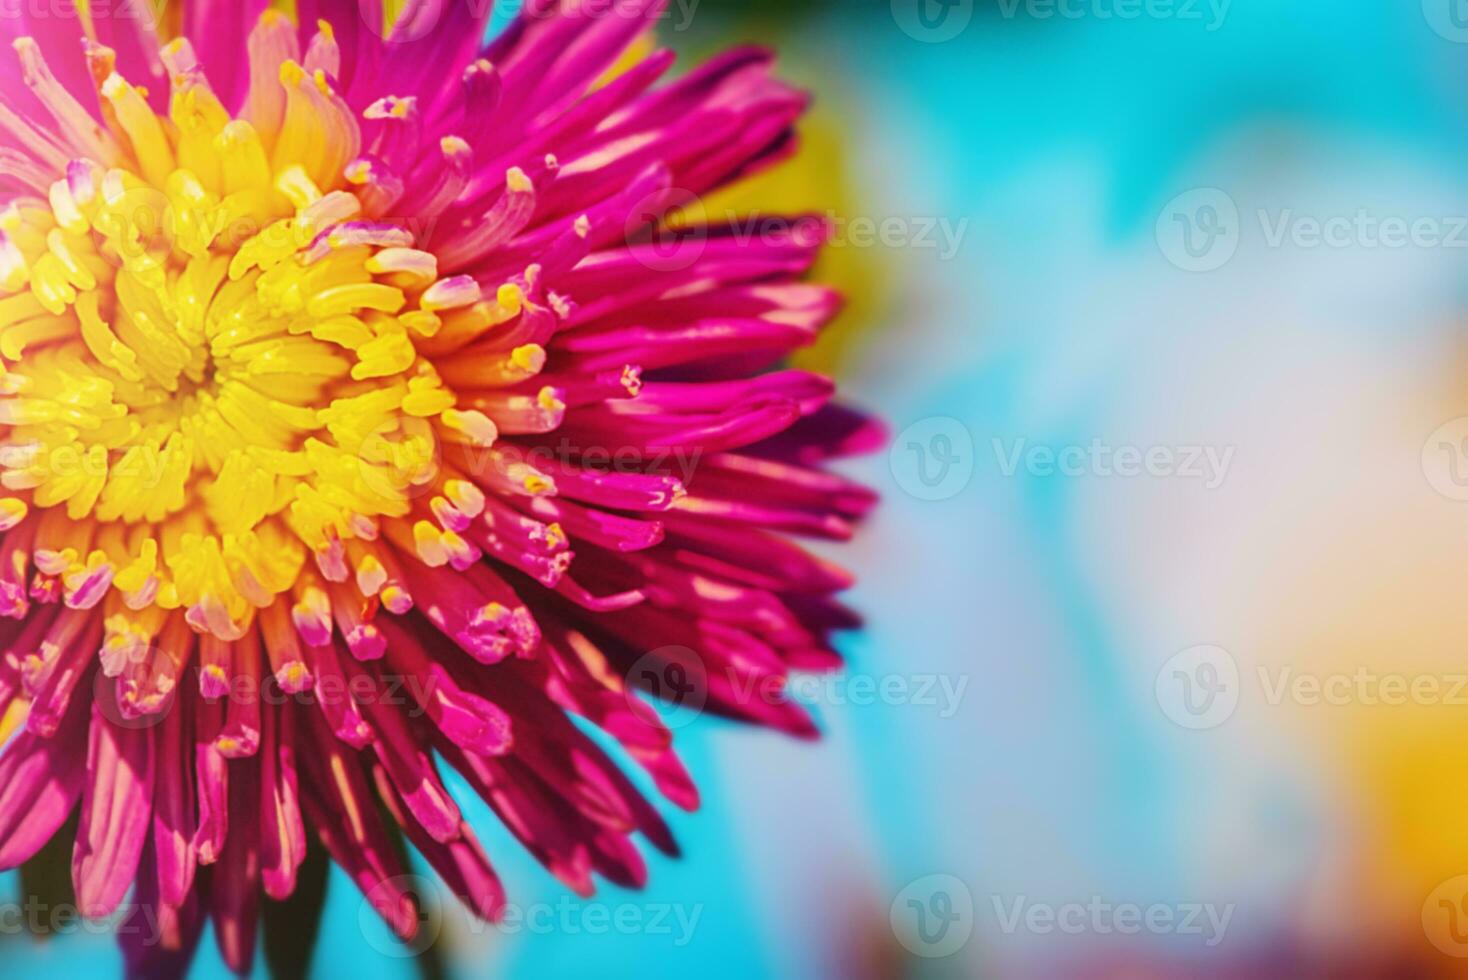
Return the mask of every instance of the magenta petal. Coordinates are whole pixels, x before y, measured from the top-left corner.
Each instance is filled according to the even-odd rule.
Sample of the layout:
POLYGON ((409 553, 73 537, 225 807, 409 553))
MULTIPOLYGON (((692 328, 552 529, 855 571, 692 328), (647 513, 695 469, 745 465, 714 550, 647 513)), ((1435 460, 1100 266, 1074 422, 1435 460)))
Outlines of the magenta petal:
POLYGON ((82 791, 86 774, 80 726, 75 726, 79 731, 46 739, 27 732, 16 735, 0 757, 0 870, 18 867, 40 850, 71 814, 82 791))
POLYGON ((187 974, 204 927, 203 903, 199 891, 190 890, 181 904, 174 906, 161 900, 159 884, 152 853, 145 851, 131 910, 118 929, 118 941, 123 953, 128 980, 181 980, 187 974))
POLYGON ((248 60, 241 39, 247 37, 264 9, 269 5, 269 0, 190 0, 185 4, 182 32, 191 42, 208 78, 211 87, 225 107, 234 110, 242 104, 248 80, 248 60))
POLYGON ((833 635, 860 622, 838 597, 852 578, 791 539, 850 537, 876 496, 823 467, 834 457, 878 446, 882 426, 840 405, 829 379, 785 367, 790 354, 816 341, 842 306, 834 290, 804 282, 832 228, 820 217, 700 223, 696 198, 788 155, 807 97, 776 79, 770 51, 740 48, 658 86, 674 56, 634 57, 666 0, 528 0, 503 34, 482 43, 493 3, 408 0, 390 26, 384 0, 298 0, 293 18, 259 0, 93 3, 85 32, 75 13, 0 22, 0 42, 33 33, 0 67, 0 204, 18 198, 0 238, 7 424, 23 439, 77 441, 90 465, 129 441, 185 445, 158 473, 158 495, 141 494, 120 466, 50 482, 24 470, 0 505, 0 709, 28 713, 0 761, 0 865, 32 856, 81 803, 72 874, 83 911, 102 917, 137 889, 123 944, 130 976, 181 975, 208 917, 230 970, 253 968, 261 897, 289 897, 308 846, 323 846, 402 939, 415 937, 420 912, 397 851, 399 830, 475 914, 492 919, 505 908, 505 892, 437 766, 445 758, 540 862, 576 893, 647 882, 641 841, 676 855, 669 824, 620 767, 630 758, 671 805, 693 810, 700 796, 651 697, 675 695, 656 668, 695 667, 700 710, 811 738, 816 726, 788 689, 794 672, 839 666, 833 635), (106 228, 100 218, 165 188, 169 229, 106 228), (215 233, 180 202, 200 202, 244 226, 215 233), (187 40, 159 51, 158 17, 187 40), (177 113, 150 119, 134 87, 154 105, 177 113), (226 127, 210 91, 238 118, 226 127))
POLYGON ((261 796, 259 856, 265 892, 273 898, 282 899, 294 892, 297 873, 306 851, 306 833, 300 809, 296 762, 296 716, 294 706, 268 707, 264 713, 265 732, 261 755, 261 796))
MULTIPOLYGON (((212 900, 211 911, 218 947, 227 966, 238 975, 249 974, 255 953, 259 911, 260 865, 255 821, 239 820, 231 829, 218 863, 211 877, 212 900)), ((250 758, 233 765, 230 798, 231 807, 243 814, 257 801, 259 771, 258 759, 250 758)))
POLYGON ((197 861, 194 838, 197 831, 193 761, 184 704, 176 703, 164 718, 158 740, 158 765, 154 791, 152 843, 159 897, 163 903, 176 907, 185 904, 193 885, 197 861))
POLYGON ((104 917, 112 913, 124 899, 137 870, 151 821, 155 760, 154 730, 125 728, 111 721, 98 705, 93 707, 80 825, 72 863, 73 881, 80 909, 87 917, 104 917))

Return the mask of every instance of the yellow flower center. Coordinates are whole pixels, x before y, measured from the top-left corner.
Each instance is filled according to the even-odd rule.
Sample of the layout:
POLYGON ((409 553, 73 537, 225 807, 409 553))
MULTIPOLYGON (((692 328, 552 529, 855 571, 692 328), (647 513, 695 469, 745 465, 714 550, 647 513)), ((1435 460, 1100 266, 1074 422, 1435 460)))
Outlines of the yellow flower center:
MULTIPOLYGON (((39 507, 37 566, 58 578, 70 604, 88 607, 113 590, 130 609, 186 609, 191 625, 226 639, 240 636, 253 612, 312 578, 308 558, 339 581, 348 563, 383 582, 370 548, 387 522, 410 517, 415 499, 433 477, 444 432, 483 447, 495 442, 495 423, 476 410, 461 411, 431 361, 434 348, 518 314, 520 293, 511 285, 486 300, 467 277, 440 279, 438 263, 412 228, 368 214, 351 176, 361 148, 357 125, 324 76, 285 62, 276 103, 249 106, 250 121, 230 118, 196 68, 186 42, 165 51, 173 87, 168 117, 155 115, 143 92, 113 73, 101 85, 110 128, 77 126, 98 157, 66 162, 46 201, 20 201, 0 214, 0 423, 11 427, 0 453, 0 527, 14 527, 39 507)), ((544 353, 521 349, 514 356, 538 369, 544 353)))

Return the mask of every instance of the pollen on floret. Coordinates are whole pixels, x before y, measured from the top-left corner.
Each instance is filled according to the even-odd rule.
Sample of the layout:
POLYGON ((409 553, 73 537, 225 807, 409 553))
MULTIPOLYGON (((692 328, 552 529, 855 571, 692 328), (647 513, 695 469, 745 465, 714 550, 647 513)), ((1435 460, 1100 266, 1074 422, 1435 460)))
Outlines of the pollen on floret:
POLYGON ((484 448, 492 447, 498 439, 498 429, 493 420, 478 410, 463 410, 451 409, 443 413, 444 424, 450 429, 466 436, 472 444, 484 448))
POLYGON ((538 374, 544 367, 546 360, 546 350, 538 344, 528 344, 516 347, 511 354, 512 362, 521 370, 529 374, 538 374))
POLYGON ((29 507, 26 502, 17 498, 5 498, 0 500, 0 532, 8 531, 19 525, 29 515, 29 507))
POLYGON ((523 292, 517 284, 508 283, 501 286, 496 293, 496 303, 503 318, 508 319, 519 314, 523 308, 524 298, 523 292))
POLYGON ((312 679, 308 667, 302 662, 297 660, 288 662, 275 675, 278 682, 285 693, 292 694, 300 693, 310 688, 312 679))
POLYGON ((404 615, 412 609, 414 604, 410 595, 400 586, 393 584, 389 584, 382 589, 379 595, 384 608, 396 615, 404 615))

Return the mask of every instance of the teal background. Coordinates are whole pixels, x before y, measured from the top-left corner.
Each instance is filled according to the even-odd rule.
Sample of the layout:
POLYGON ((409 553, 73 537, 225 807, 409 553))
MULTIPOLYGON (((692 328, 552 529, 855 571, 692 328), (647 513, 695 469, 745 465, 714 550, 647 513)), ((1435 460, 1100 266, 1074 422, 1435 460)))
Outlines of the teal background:
MULTIPOLYGON (((1331 798, 1292 751, 1206 750, 1158 717, 1150 673, 1171 651, 1226 630, 1208 616, 1147 594, 1137 570, 1152 550, 1196 547, 1162 512, 1130 525, 1125 541, 1099 537, 1094 512, 1117 489, 1050 476, 1005 477, 982 452, 991 435, 1081 445, 1099 433, 1124 441, 1180 411, 1290 380, 1275 373, 1318 356, 1373 359, 1383 372, 1453 357, 1465 283, 1460 254, 1269 256, 1245 249, 1221 280, 1191 278, 1165 262, 1152 235, 1160 208, 1186 189, 1219 185, 1251 203, 1304 197, 1463 213, 1468 49, 1434 34, 1415 1, 1235 0, 1218 31, 1181 20, 1005 17, 997 4, 981 4, 958 39, 925 45, 900 31, 886 3, 765 6, 746 19, 735 4, 705 0, 681 46, 699 51, 742 36, 775 44, 840 125, 856 213, 969 221, 956 257, 895 250, 880 255, 887 289, 878 318, 842 352, 842 378, 852 398, 889 418, 895 433, 927 417, 957 418, 979 442, 974 478, 955 498, 929 503, 905 493, 887 453, 851 466, 886 497, 874 525, 838 557, 862 577, 853 597, 870 626, 844 643, 855 672, 880 678, 935 671, 968 684, 953 716, 908 704, 822 706, 825 741, 808 746, 705 719, 679 732, 683 754, 706 794, 701 814, 671 814, 685 857, 652 860, 652 883, 642 896, 607 888, 596 902, 649 914, 670 903, 700 917, 688 943, 645 931, 596 935, 559 927, 542 934, 448 931, 437 949, 450 976, 533 978, 1084 975, 1085 943, 998 935, 984 906, 976 938, 955 958, 919 962, 894 945, 887 917, 892 898, 912 880, 940 872, 965 881, 983 906, 990 891, 1038 896, 1107 894, 1151 902, 1208 895, 1239 903, 1228 942, 1209 950, 1168 936, 1141 942, 1136 961, 1222 974, 1275 947, 1328 840, 1331 798), (1219 380, 1217 363, 1250 368, 1219 380)), ((335 872, 313 975, 413 977, 423 964, 384 955, 386 929, 360 920, 357 893, 335 872)), ((116 975, 120 962, 107 938, 76 936, 46 943, 0 938, 0 963, 7 974, 116 975)), ((482 811, 476 823, 517 904, 559 903, 565 893, 482 811)), ((195 975, 225 975, 207 940, 195 975)))

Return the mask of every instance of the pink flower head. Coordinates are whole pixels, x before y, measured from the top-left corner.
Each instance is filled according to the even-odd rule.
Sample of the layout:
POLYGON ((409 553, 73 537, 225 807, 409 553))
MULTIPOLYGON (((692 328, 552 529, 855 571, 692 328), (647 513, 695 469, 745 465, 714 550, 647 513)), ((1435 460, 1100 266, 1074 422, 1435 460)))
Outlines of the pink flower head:
POLYGON ((832 403, 832 382, 779 364, 833 318, 839 297, 802 279, 822 242, 808 223, 760 237, 688 218, 699 197, 787 155, 804 97, 772 78, 767 51, 737 49, 661 86, 671 55, 624 58, 658 17, 658 0, 535 0, 485 47, 490 2, 411 1, 391 26, 376 0, 298 0, 295 20, 257 0, 185 0, 162 11, 137 0, 73 11, 46 4, 0 23, 13 47, 0 62, 0 707, 0 868, 25 863, 77 812, 72 878, 84 914, 108 916, 128 897, 156 912, 161 941, 122 936, 134 973, 181 971, 210 919, 231 968, 250 969, 261 899, 290 897, 308 848, 324 848, 402 938, 412 938, 419 915, 398 858, 404 837, 474 913, 493 920, 505 893, 440 774, 451 766, 543 864, 577 893, 590 894, 595 876, 638 887, 646 875, 633 835, 675 853, 668 826, 572 715, 604 730, 673 805, 694 809, 698 796, 646 694, 803 736, 814 732, 806 712, 784 695, 788 673, 837 667, 830 636, 856 620, 834 597, 850 580, 789 538, 845 539, 874 498, 822 466, 880 438, 873 423, 832 403))

